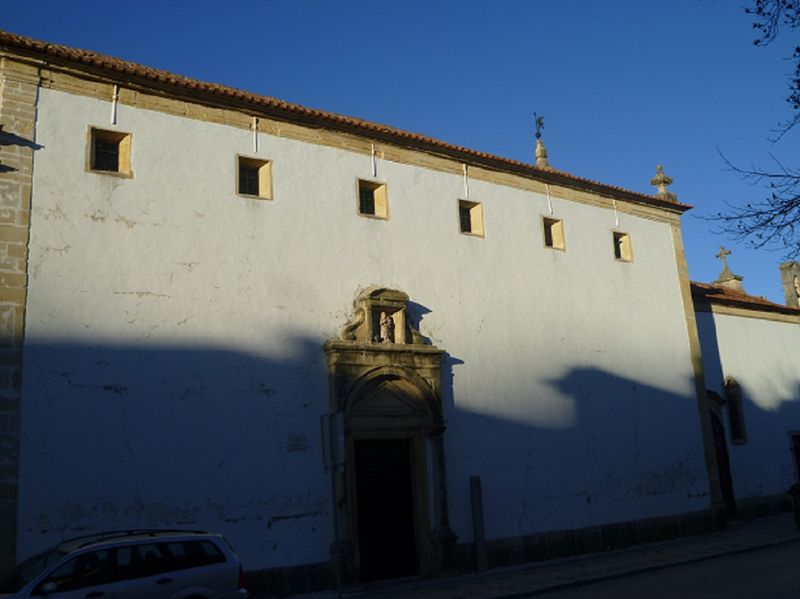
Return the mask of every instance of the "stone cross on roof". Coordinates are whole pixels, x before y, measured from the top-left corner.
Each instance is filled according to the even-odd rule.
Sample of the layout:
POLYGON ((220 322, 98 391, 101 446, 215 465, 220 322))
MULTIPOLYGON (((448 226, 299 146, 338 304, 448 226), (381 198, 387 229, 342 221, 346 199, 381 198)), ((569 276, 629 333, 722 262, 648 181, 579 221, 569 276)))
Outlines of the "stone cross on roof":
POLYGON ((746 293, 742 284, 743 277, 732 273, 729 269, 727 261, 727 257, 733 252, 720 245, 720 250, 716 255, 722 262, 723 268, 717 280, 713 282, 713 284, 728 288, 741 293, 746 293))
POLYGON ((723 266, 723 273, 730 273, 727 262, 727 258, 732 252, 724 247, 725 246, 720 246, 720 251, 716 255, 716 257, 722 260, 723 266))

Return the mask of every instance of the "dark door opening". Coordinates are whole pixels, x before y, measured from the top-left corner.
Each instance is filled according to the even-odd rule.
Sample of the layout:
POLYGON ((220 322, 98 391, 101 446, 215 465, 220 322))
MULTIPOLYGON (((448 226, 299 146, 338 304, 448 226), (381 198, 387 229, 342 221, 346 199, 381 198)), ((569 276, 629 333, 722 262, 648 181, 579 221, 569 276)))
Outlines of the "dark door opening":
POLYGON ((710 413, 717 465, 719 474, 720 488, 727 510, 728 516, 734 518, 737 512, 734 493, 725 433, 724 425, 719 415, 712 409, 710 413))
POLYGON ((413 501, 411 455, 411 444, 409 439, 388 440, 354 440, 359 551, 361 568, 361 579, 365 581, 395 578, 416 574, 415 523, 413 501))
POLYGON ((794 457, 798 482, 800 482, 800 433, 791 433, 792 449, 794 457))

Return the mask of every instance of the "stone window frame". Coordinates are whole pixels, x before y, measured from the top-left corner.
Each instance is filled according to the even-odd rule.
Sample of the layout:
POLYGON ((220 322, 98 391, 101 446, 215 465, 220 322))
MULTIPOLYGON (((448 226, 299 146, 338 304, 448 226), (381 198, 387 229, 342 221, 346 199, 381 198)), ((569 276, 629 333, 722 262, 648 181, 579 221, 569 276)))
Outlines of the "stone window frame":
POLYGON ((389 208, 388 187, 387 182, 373 179, 358 177, 356 180, 356 210, 358 215, 365 218, 381 220, 389 220, 389 208), (362 211, 362 193, 364 189, 372 192, 373 212, 362 211))
POLYGON ((458 230, 462 234, 467 236, 485 238, 485 224, 483 212, 483 203, 471 200, 459 199, 457 202, 457 218, 458 230), (464 219, 465 211, 468 216, 469 222, 469 230, 465 230, 464 219))
POLYGON ((86 158, 85 170, 92 173, 125 178, 133 178, 133 171, 131 163, 132 151, 132 133, 90 125, 87 127, 86 158), (95 164, 96 144, 97 140, 109 141, 117 144, 118 160, 118 170, 98 169, 95 164))
POLYGON ((566 251, 566 243, 565 238, 564 223, 563 219, 559 219, 548 216, 541 216, 541 227, 543 235, 543 239, 544 247, 555 250, 566 251))
POLYGON ((615 259, 616 261, 629 263, 634 261, 634 255, 632 247, 631 235, 626 232, 618 230, 613 230, 612 233, 613 248, 615 259))
POLYGON ((264 158, 240 154, 237 154, 235 161, 235 176, 236 194, 241 197, 250 199, 267 200, 274 200, 272 181, 272 161, 264 158), (259 182, 257 194, 243 193, 240 188, 241 166, 248 166, 257 169, 259 182))

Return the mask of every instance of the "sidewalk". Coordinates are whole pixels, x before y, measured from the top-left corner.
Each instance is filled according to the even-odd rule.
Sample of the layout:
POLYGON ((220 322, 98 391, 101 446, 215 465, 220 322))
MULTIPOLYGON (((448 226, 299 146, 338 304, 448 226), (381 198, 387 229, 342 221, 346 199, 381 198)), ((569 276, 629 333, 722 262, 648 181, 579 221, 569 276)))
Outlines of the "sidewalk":
MULTIPOLYGON (((490 570, 484 573, 447 578, 401 581, 342 592, 344 598, 397 599, 521 599, 541 592, 639 573, 702 560, 713 557, 790 542, 800 542, 800 532, 795 525, 791 514, 782 514, 748 521, 735 521, 724 531, 709 534, 638 546, 622 550, 591 554, 577 557, 533 563, 515 567, 490 570)), ((336 597, 335 591, 295 596, 304 599, 332 599, 336 597)))

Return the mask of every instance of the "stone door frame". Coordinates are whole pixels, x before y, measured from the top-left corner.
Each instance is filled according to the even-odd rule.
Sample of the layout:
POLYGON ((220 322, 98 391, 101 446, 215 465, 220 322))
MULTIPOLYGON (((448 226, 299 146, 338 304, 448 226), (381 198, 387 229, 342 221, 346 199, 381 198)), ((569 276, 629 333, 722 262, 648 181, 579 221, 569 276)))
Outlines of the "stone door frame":
MULTIPOLYGON (((355 465, 355 442, 359 440, 406 440, 410 441, 411 457, 411 485, 414 521, 415 575, 434 573, 430 569, 431 564, 430 527, 428 513, 427 455, 425 449, 425 437, 419 430, 409 430, 381 431, 359 430, 349 432, 346 439, 347 465, 355 465)), ((346 468, 346 478, 349 520, 352 533, 354 566, 360 577, 361 571, 361 555, 359 539, 359 512, 357 486, 357 473, 354 467, 346 468)))
POLYGON ((358 551, 357 508, 354 441, 361 439, 411 439, 417 570, 417 575, 429 575, 450 569, 456 537, 449 528, 443 435, 445 430, 441 394, 441 364, 443 351, 433 346, 411 327, 405 312, 409 296, 397 290, 371 287, 360 294, 355 302, 353 318, 336 338, 329 340, 325 346, 329 375, 329 415, 343 423, 343 466, 334 471, 333 498, 337 531, 332 558, 339 561, 343 584, 360 583, 360 557, 358 551), (394 321, 391 338, 378 333, 379 317, 385 321, 387 316, 394 321))

